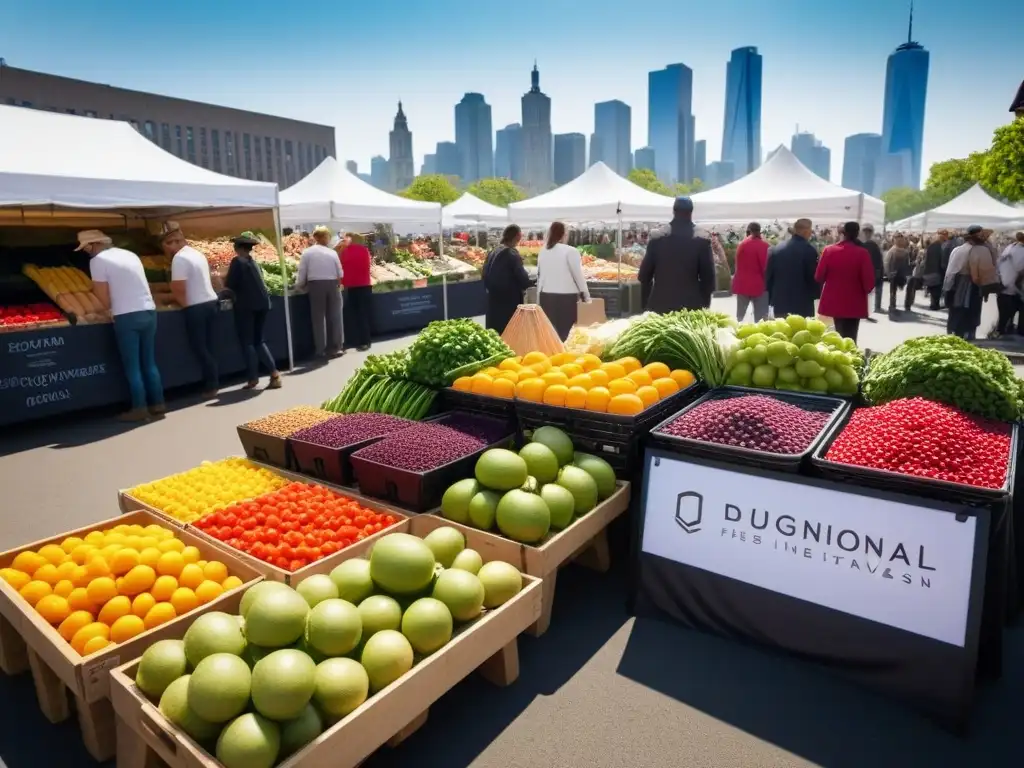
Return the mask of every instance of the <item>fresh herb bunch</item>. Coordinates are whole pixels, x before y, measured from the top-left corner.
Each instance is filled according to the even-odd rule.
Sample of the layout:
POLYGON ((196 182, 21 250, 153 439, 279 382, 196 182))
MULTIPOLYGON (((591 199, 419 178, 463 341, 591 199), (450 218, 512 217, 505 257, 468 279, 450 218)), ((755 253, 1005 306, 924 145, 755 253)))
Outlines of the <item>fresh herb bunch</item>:
POLYGON ((265 284, 270 295, 284 296, 284 288, 287 278, 287 285, 289 289, 294 288, 298 267, 294 262, 285 261, 283 269, 279 261, 269 262, 257 261, 265 284))
POLYGON ((398 379, 409 379, 409 354, 408 349, 404 348, 385 355, 368 355, 362 369, 371 374, 385 375, 398 379))
POLYGON ((453 374, 464 375, 456 372, 477 363, 484 363, 495 358, 499 360, 514 356, 513 352, 493 329, 485 329, 470 318, 432 322, 421 331, 409 349, 409 379, 433 387, 449 386, 454 380, 453 374))
POLYGON ((1018 421, 1024 414, 1024 383, 1016 375, 1007 357, 998 351, 981 349, 957 336, 931 336, 908 340, 891 351, 873 357, 861 388, 866 399, 873 404, 881 404, 904 398, 920 397, 954 406, 965 412, 1002 421, 1018 421))

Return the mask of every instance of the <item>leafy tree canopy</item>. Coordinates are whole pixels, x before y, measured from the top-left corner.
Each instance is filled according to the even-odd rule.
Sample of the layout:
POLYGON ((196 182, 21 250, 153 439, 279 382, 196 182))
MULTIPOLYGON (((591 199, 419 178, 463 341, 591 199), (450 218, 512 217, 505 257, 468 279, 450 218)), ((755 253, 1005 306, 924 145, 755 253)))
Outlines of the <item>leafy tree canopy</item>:
POLYGON ((663 183, 652 170, 634 168, 629 173, 627 177, 629 181, 645 189, 655 193, 670 196, 674 194, 673 190, 663 183))
POLYGON ((465 190, 480 199, 497 206, 503 207, 526 198, 525 191, 512 181, 506 178, 493 177, 481 179, 474 182, 465 190))
POLYGON ((432 174, 417 176, 408 188, 398 194, 409 199, 430 202, 435 202, 445 205, 452 203, 460 196, 459 191, 449 178, 440 174, 432 174))
POLYGON ((997 129, 994 134, 992 146, 981 164, 980 179, 983 186, 992 194, 1012 202, 1024 201, 1024 117, 1017 117, 1013 122, 997 129))

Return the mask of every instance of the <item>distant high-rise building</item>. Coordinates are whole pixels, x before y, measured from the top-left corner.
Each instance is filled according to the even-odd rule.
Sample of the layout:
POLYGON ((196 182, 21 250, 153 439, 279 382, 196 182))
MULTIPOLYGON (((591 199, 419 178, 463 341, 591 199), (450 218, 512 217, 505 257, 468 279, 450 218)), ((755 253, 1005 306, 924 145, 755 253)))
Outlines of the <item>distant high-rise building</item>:
POLYGON ((706 140, 700 140, 695 142, 695 151, 694 174, 695 179, 699 179, 706 184, 707 166, 707 144, 706 140))
POLYGON ((881 154, 882 136, 874 133, 862 133, 846 137, 844 145, 844 158, 842 176, 842 187, 870 194, 874 193, 877 170, 881 154))
POLYGON ((348 160, 345 165, 347 170, 351 173, 358 176, 358 166, 357 162, 352 160, 348 160))
POLYGON ((791 137, 791 151, 807 168, 825 180, 830 180, 831 160, 831 151, 818 140, 813 133, 805 132, 797 132, 791 137))
POLYGON ((591 144, 590 166, 600 160, 621 176, 627 176, 632 167, 631 144, 631 108, 622 101, 614 100, 595 104, 594 113, 595 128, 591 144), (595 144, 598 148, 599 156, 595 158, 594 153, 595 144))
POLYGON ((458 147, 455 142, 437 142, 435 153, 436 161, 435 172, 447 176, 461 176, 462 170, 462 162, 458 147))
POLYGON ((581 175, 586 170, 586 137, 580 132, 554 135, 554 184, 559 185, 564 184, 581 175))
POLYGON ((732 161, 737 176, 745 175, 760 165, 761 155, 762 58, 755 47, 744 47, 733 50, 727 69, 725 111, 721 160, 732 161))
POLYGON ((665 69, 649 72, 648 145, 655 150, 656 174, 665 183, 689 182, 693 177, 694 146, 692 104, 693 70, 680 63, 668 65, 665 69))
POLYGON ((531 89, 521 98, 524 176, 523 183, 529 191, 535 193, 544 192, 553 185, 553 153, 551 123, 551 99, 540 90, 539 71, 535 63, 531 76, 531 89))
POLYGON ((424 155, 424 160, 421 166, 420 175, 431 175, 437 173, 437 155, 434 153, 429 153, 424 155))
POLYGON ((634 168, 639 169, 655 170, 656 160, 655 150, 651 147, 642 147, 634 151, 634 168))
POLYGON ((391 189, 396 192, 406 189, 412 182, 415 176, 412 140, 412 135, 400 101, 394 121, 394 126, 389 135, 389 142, 390 154, 388 162, 391 179, 391 189))
POLYGON ((467 184, 482 178, 488 178, 494 175, 493 150, 493 140, 491 106, 487 104, 482 94, 476 93, 466 93, 461 101, 455 108, 455 134, 461 160, 460 178, 467 184))
POLYGON ((589 159, 588 166, 603 160, 603 152, 600 143, 600 137, 595 133, 591 133, 589 139, 589 159))
POLYGON ((929 52, 912 39, 913 7, 911 3, 907 42, 899 46, 888 58, 886 74, 881 153, 882 157, 876 178, 875 193, 880 194, 894 187, 909 187, 919 190, 921 183, 922 147, 929 66, 929 52))
POLYGON ((388 160, 382 156, 377 155, 371 159, 371 167, 370 180, 372 185, 383 190, 391 190, 391 180, 388 160))
POLYGON ((372 184, 373 182, 371 174, 363 173, 359 173, 357 177, 368 184, 372 184))
POLYGON ((730 183, 736 179, 735 167, 731 161, 719 161, 708 164, 706 168, 706 173, 708 178, 705 183, 706 188, 710 189, 723 186, 730 183))
POLYGON ((510 179, 516 182, 521 182, 524 175, 522 126, 518 123, 513 123, 496 132, 495 167, 495 176, 510 179))

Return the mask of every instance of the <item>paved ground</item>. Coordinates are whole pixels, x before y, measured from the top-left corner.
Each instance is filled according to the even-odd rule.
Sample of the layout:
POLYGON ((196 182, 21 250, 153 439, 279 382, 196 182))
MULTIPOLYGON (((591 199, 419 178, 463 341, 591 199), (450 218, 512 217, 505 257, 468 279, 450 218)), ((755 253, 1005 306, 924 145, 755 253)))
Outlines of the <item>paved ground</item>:
MULTIPOLYGON (((658 768, 784 768, 819 765, 829 768, 1007 766, 1021 764, 1016 732, 1019 692, 1024 686, 1024 629, 1008 632, 1004 679, 979 689, 972 735, 964 740, 947 734, 912 713, 805 664, 655 621, 630 619, 625 610, 625 583, 621 555, 613 572, 601 576, 570 566, 559 579, 553 627, 542 639, 521 638, 522 677, 514 686, 500 691, 475 678, 460 685, 433 707, 428 725, 397 750, 379 753, 370 765, 495 768, 619 768, 627 766, 658 768)), ((0 440, 0 482, 5 491, 0 523, 0 550, 117 515, 116 490, 239 452, 234 425, 294 404, 317 403, 339 390, 363 357, 352 353, 326 367, 305 369, 286 377, 283 390, 240 393, 235 384, 216 402, 201 404, 178 398, 166 420, 128 429, 97 413, 7 431, 0 440)), ((72 723, 50 727, 36 709, 30 678, 0 678, 0 767, 27 768, 91 765, 72 723)), ((903 321, 862 325, 861 345, 882 351, 911 336, 941 331, 941 319, 926 312, 903 321)), ((382 352, 409 343, 403 338, 374 346, 382 352)), ((732 300, 719 300, 715 306, 728 312, 732 300)), ((986 330, 995 307, 986 306, 986 330)))

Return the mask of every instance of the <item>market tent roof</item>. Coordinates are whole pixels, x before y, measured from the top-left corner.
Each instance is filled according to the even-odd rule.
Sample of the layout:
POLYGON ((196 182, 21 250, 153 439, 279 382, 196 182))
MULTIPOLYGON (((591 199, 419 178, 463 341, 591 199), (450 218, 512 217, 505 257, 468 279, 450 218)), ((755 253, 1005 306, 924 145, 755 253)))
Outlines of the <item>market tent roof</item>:
POLYGON ((857 219, 863 223, 883 224, 885 204, 877 198, 831 183, 811 171, 785 146, 780 146, 755 170, 730 184, 693 195, 695 221, 703 223, 744 223, 754 220, 770 220, 793 221, 804 216, 813 222, 828 224, 857 219))
POLYGON ((379 190, 351 173, 332 157, 328 157, 307 176, 280 194, 280 209, 282 224, 288 226, 319 223, 324 224, 354 222, 392 223, 399 222, 441 224, 441 204, 411 200, 379 190))
POLYGON ((576 222, 615 222, 620 218, 626 221, 667 221, 671 219, 674 198, 650 192, 618 175, 602 162, 597 162, 575 179, 547 193, 508 206, 509 220, 522 224, 549 223, 553 220, 564 220, 576 222))
POLYGON ((179 210, 205 209, 274 208, 277 204, 277 185, 221 175, 184 161, 158 147, 125 122, 76 116, 10 106, 0 106, 0 208, 53 206, 63 208, 128 211, 143 215, 164 215, 179 210))
POLYGON ((473 223, 503 225, 509 222, 508 211, 485 201, 467 192, 455 201, 443 208, 443 220, 445 228, 462 226, 467 226, 473 223))
POLYGON ((890 229, 904 229, 912 231, 934 231, 940 228, 964 228, 973 224, 994 229, 1007 229, 1024 224, 1024 211, 998 201, 983 190, 980 184, 976 184, 957 197, 929 211, 917 214, 890 225, 890 229))

